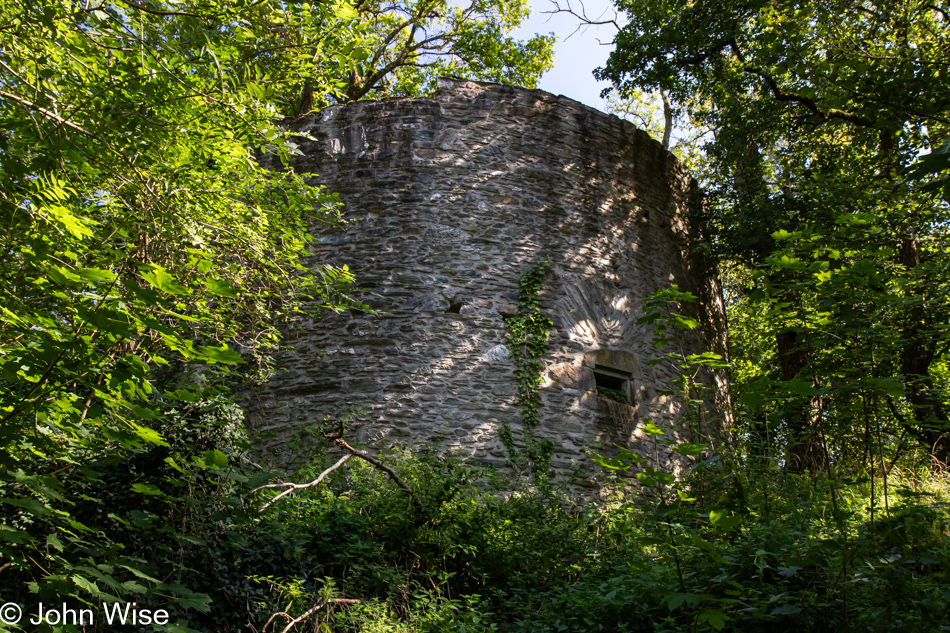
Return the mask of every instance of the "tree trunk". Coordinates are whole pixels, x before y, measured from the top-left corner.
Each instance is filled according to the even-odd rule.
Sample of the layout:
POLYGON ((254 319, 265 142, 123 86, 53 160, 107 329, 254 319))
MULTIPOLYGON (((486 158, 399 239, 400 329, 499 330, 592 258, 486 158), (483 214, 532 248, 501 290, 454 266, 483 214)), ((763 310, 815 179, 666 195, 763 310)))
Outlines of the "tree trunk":
POLYGON ((298 108, 297 109, 296 116, 303 116, 312 110, 313 106, 313 91, 308 80, 308 82, 304 86, 298 108))
MULTIPOLYGON (((819 409, 816 399, 810 399, 806 402, 791 407, 786 421, 789 433, 789 443, 786 455, 786 468, 791 472, 800 473, 806 470, 814 472, 825 466, 827 457, 819 435, 817 413, 819 409)), ((788 381, 800 376, 807 365, 807 358, 801 347, 798 331, 786 331, 776 334, 776 343, 783 381, 788 381)))
MULTIPOLYGON (((901 365, 906 400, 911 407, 915 429, 910 429, 919 440, 926 443, 935 457, 945 463, 950 459, 950 425, 945 411, 939 398, 934 395, 934 384, 929 369, 936 356, 938 341, 928 330, 924 295, 918 292, 911 296, 912 303, 907 311, 902 332, 901 365)), ((901 243, 900 256, 902 265, 909 271, 921 264, 918 243, 913 239, 904 239, 901 243)))
POLYGON ((665 90, 661 90, 660 93, 663 103, 664 121, 664 129, 662 141, 662 144, 665 149, 669 149, 672 129, 673 125, 673 119, 671 105, 668 94, 665 90))

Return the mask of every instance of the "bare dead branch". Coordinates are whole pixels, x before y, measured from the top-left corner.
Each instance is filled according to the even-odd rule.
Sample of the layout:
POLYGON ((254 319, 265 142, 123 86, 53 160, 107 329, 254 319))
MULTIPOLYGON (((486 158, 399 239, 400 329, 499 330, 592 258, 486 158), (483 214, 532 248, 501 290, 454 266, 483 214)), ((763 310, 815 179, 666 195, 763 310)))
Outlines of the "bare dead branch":
POLYGON ((368 462, 384 472, 407 494, 416 506, 424 515, 428 516, 428 512, 409 486, 389 467, 377 459, 365 452, 357 450, 346 443, 343 439, 338 438, 332 440, 334 444, 348 451, 353 455, 358 457, 368 462))
POLYGON ((606 9, 596 18, 592 18, 587 15, 585 6, 582 0, 574 0, 580 5, 580 9, 575 9, 570 0, 564 0, 565 4, 562 7, 561 0, 551 0, 554 9, 542 12, 549 15, 562 14, 567 14, 577 19, 579 23, 577 27, 566 39, 568 39, 582 29, 592 26, 597 26, 612 25, 618 32, 623 29, 617 20, 618 13, 614 10, 614 18, 602 19, 608 10, 606 9))
POLYGON ((263 513, 266 509, 283 497, 294 491, 314 487, 320 484, 327 475, 343 465, 352 455, 346 454, 334 464, 325 470, 314 480, 305 484, 298 484, 290 482, 269 484, 258 487, 250 492, 253 493, 263 489, 282 488, 287 488, 261 507, 258 513, 263 513))
POLYGON ((281 616, 286 618, 290 621, 294 621, 294 618, 288 614, 284 612, 276 612, 270 616, 270 617, 261 629, 261 633, 265 633, 264 632, 269 625, 276 617, 281 616))
POLYGON ((360 600, 352 599, 332 599, 319 603, 300 616, 291 620, 281 632, 282 633, 288 633, 291 629, 304 620, 329 604, 337 603, 348 604, 356 604, 361 602, 360 600))
POLYGON ((261 472, 267 472, 264 468, 255 462, 246 457, 247 456, 242 455, 241 458, 246 462, 261 472))

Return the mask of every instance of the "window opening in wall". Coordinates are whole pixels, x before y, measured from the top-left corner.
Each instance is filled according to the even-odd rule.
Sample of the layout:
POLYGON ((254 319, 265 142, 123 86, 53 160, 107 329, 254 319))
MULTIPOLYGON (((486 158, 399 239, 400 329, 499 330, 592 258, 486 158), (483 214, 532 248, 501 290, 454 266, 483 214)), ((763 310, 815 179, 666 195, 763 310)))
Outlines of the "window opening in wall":
POLYGON ((633 404, 633 394, 631 386, 631 373, 618 370, 600 365, 596 365, 594 369, 594 373, 596 388, 598 396, 606 398, 627 404, 633 404))

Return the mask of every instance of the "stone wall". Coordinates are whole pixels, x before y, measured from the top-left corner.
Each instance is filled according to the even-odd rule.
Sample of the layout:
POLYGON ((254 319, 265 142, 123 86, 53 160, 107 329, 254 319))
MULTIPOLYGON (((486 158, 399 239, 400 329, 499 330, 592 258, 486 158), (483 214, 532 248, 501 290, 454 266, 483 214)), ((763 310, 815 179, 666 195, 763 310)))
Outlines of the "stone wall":
POLYGON ((698 202, 694 183, 674 157, 634 125, 561 96, 498 85, 444 80, 433 98, 398 99, 331 107, 295 120, 293 127, 313 140, 303 140, 293 168, 339 194, 350 224, 346 229, 318 230, 312 265, 347 265, 355 273, 365 302, 383 313, 376 316, 353 312, 287 326, 288 350, 277 355, 280 372, 250 400, 249 426, 260 434, 265 458, 284 463, 300 460, 287 441, 309 425, 348 416, 348 436, 365 445, 431 446, 500 465, 508 458, 498 435, 499 425, 506 420, 520 437, 514 368, 506 346, 506 318, 517 310, 519 277, 546 253, 553 263, 541 293, 541 307, 554 318, 544 378, 539 435, 554 440, 553 466, 562 474, 589 464, 585 449, 616 444, 646 449, 635 428, 643 418, 676 421, 683 406, 678 398, 664 395, 674 376, 669 364, 647 365, 658 356, 651 326, 636 326, 646 296, 673 283, 703 299, 689 310, 706 326, 702 330, 677 334, 674 343, 689 354, 722 347, 725 324, 720 294, 712 276, 690 247, 697 237, 688 219, 698 202), (599 397, 595 387, 596 366, 627 378, 632 407, 599 397))

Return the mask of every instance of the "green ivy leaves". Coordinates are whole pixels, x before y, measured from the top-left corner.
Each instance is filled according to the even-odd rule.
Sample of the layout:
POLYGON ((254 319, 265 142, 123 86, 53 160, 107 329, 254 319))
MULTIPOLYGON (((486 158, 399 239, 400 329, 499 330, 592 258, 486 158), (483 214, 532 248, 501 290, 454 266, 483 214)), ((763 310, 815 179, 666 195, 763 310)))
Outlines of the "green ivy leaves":
POLYGON ((541 358, 546 350, 550 328, 554 326, 551 317, 540 310, 539 295, 543 278, 551 265, 549 256, 545 255, 520 277, 519 312, 506 320, 509 329, 508 344, 514 363, 518 389, 517 403, 521 408, 525 449, 523 453, 517 450, 511 430, 507 424, 503 425, 500 432, 512 463, 518 469, 528 467, 536 477, 545 476, 550 466, 550 456, 554 446, 548 438, 536 439, 533 429, 539 424, 541 399, 538 391, 543 364, 541 358))

